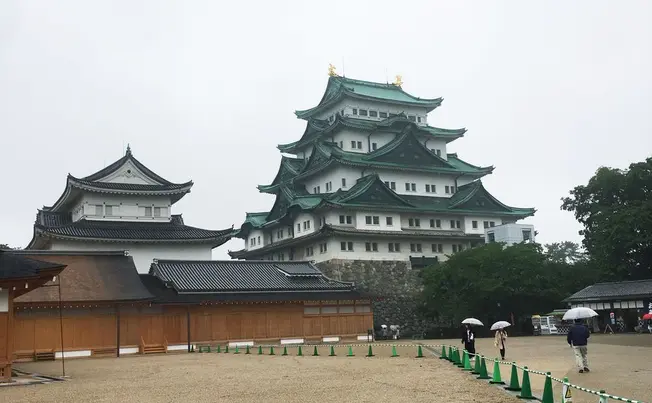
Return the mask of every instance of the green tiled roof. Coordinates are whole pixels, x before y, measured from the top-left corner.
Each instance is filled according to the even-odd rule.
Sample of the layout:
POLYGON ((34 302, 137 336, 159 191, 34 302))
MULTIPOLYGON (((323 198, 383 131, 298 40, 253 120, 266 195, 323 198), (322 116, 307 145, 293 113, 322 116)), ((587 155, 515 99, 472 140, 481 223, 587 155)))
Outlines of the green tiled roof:
POLYGON ((510 207, 499 201, 486 190, 479 179, 461 187, 451 198, 426 196, 400 195, 387 187, 377 174, 371 174, 359 179, 353 187, 347 191, 339 190, 333 193, 323 194, 297 194, 289 186, 281 185, 276 201, 272 209, 265 219, 265 223, 253 226, 248 216, 241 229, 241 233, 247 233, 245 225, 249 224, 256 228, 262 228, 278 223, 294 209, 301 211, 309 211, 322 208, 380 209, 384 211, 448 214, 466 214, 509 217, 520 219, 535 214, 535 209, 510 207))
POLYGON ((463 136, 466 131, 464 128, 458 129, 445 129, 428 126, 419 125, 409 120, 407 116, 401 113, 395 116, 379 121, 375 121, 350 117, 337 114, 334 122, 330 123, 326 120, 321 120, 312 118, 308 120, 305 131, 300 140, 290 143, 277 145, 277 147, 281 152, 292 153, 296 153, 298 149, 319 140, 323 140, 345 128, 356 129, 367 132, 384 132, 396 134, 400 134, 407 126, 411 126, 417 135, 422 135, 429 136, 446 141, 447 143, 463 136))
POLYGON ((299 174, 305 163, 305 159, 293 158, 283 156, 281 162, 278 172, 271 184, 267 185, 258 185, 259 192, 270 193, 274 193, 278 190, 278 186, 282 183, 288 182, 299 174))
POLYGON ((409 94, 400 87, 393 84, 387 84, 353 79, 337 76, 330 76, 325 93, 317 106, 306 110, 302 110, 294 111, 298 118, 305 119, 309 118, 329 107, 345 97, 356 98, 356 99, 381 101, 400 105, 424 107, 431 111, 441 104, 443 98, 427 99, 419 98, 409 94))
POLYGON ((462 161, 453 154, 450 161, 446 161, 425 147, 416 137, 412 127, 408 126, 394 140, 375 151, 367 154, 342 151, 336 144, 325 142, 317 142, 310 157, 301 172, 293 179, 307 178, 321 171, 334 163, 338 164, 356 166, 436 173, 447 173, 455 175, 465 175, 479 178, 492 172, 494 167, 479 167, 462 161))

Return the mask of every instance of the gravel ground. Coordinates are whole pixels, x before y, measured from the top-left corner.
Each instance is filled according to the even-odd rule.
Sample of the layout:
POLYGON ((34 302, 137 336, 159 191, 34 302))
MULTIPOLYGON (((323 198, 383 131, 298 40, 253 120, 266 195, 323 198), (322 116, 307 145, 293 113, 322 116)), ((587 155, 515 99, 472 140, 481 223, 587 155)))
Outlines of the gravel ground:
MULTIPOLYGON (((336 346, 337 357, 328 357, 328 347, 319 347, 320 357, 312 357, 312 348, 303 349, 304 357, 296 357, 296 348, 289 348, 290 357, 283 357, 277 348, 275 356, 269 356, 266 348, 264 356, 252 355, 182 353, 157 356, 67 360, 66 367, 70 380, 46 385, 0 388, 0 401, 15 402, 228 402, 375 402, 381 400, 397 402, 472 402, 513 403, 519 400, 433 356, 424 348, 425 359, 415 359, 416 347, 397 347, 400 358, 391 358, 391 345, 374 347, 375 357, 367 358, 368 347, 354 347, 355 357, 346 357, 347 347, 336 346)), ((594 389, 604 389, 612 394, 652 402, 652 388, 649 381, 652 377, 652 335, 593 335, 589 347, 589 357, 592 373, 579 375, 574 368, 574 358, 563 337, 547 336, 508 339, 507 359, 540 371, 550 371, 556 377, 568 376, 573 383, 594 389)), ((19 369, 51 375, 60 375, 61 362, 19 363, 19 369)), ((491 356, 498 354, 491 339, 477 339, 477 351, 491 356)), ((597 397, 576 391, 573 397, 574 403, 596 403, 597 397)), ((533 374, 531 378, 533 392, 540 397, 543 387, 543 377, 533 374)), ((447 343, 459 346, 459 340, 423 342, 427 344, 447 343)), ((503 380, 509 381, 509 365, 501 368, 503 380)), ((561 387, 555 383, 555 397, 560 400, 561 387)))
MULTIPOLYGON (((385 401, 418 403, 423 402, 470 402, 515 403, 516 399, 430 355, 423 359, 414 359, 416 348, 399 348, 400 358, 390 358, 391 348, 377 348, 373 358, 364 357, 366 348, 355 348, 356 357, 345 357, 346 350, 339 346, 336 357, 329 357, 325 347, 320 357, 272 356, 221 354, 174 354, 159 356, 69 360, 66 365, 70 381, 24 387, 0 388, 0 401, 21 402, 239 402, 371 402, 385 401)), ((56 374, 60 371, 60 362, 20 364, 21 369, 56 374)))

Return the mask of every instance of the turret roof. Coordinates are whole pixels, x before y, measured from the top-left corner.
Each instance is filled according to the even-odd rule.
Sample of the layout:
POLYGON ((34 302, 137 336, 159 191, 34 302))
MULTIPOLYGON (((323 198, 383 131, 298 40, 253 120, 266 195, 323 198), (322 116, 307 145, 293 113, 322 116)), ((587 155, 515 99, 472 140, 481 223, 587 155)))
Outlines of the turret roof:
POLYGON ((439 106, 443 100, 442 98, 428 99, 419 98, 405 92, 400 86, 393 84, 386 84, 354 79, 338 76, 331 76, 328 81, 326 89, 318 105, 312 108, 305 110, 298 110, 294 112, 299 118, 304 119, 310 118, 344 98, 347 97, 364 100, 381 101, 388 103, 399 105, 423 107, 430 111, 439 106))
POLYGON ((135 195, 170 195, 173 204, 189 192, 193 185, 192 181, 181 183, 173 183, 156 174, 134 157, 129 146, 124 156, 106 167, 90 175, 80 178, 68 174, 65 191, 51 207, 44 207, 44 210, 59 211, 64 211, 69 204, 74 201, 81 191, 135 195), (128 180, 134 176, 147 183, 134 183, 128 180), (126 179, 120 180, 115 180, 119 177, 126 179))
POLYGON ((138 221, 137 222, 127 221, 81 220, 73 221, 70 213, 55 212, 39 210, 34 227, 34 235, 27 249, 39 249, 42 242, 50 238, 108 242, 151 243, 176 243, 180 242, 203 243, 209 243, 217 247, 230 239, 233 233, 233 228, 218 230, 208 230, 185 225, 182 215, 173 215, 169 222, 138 221))

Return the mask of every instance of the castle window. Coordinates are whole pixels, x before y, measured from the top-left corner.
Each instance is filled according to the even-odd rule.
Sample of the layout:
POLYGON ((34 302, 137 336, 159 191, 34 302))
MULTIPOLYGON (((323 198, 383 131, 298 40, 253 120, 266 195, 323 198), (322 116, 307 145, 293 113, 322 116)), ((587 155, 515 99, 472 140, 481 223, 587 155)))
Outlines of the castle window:
POLYGON ((369 112, 369 116, 372 117, 376 117, 378 116, 378 112, 376 111, 374 111, 370 110, 369 112))
POLYGON ((352 110, 352 114, 354 115, 358 115, 358 110, 357 108, 353 108, 352 110))
POLYGON ((422 245, 420 244, 410 244, 410 248, 411 252, 422 252, 422 245))
POLYGON ((388 251, 391 252, 400 252, 400 243, 389 243, 388 246, 388 251))
POLYGON ((375 143, 372 143, 372 149, 373 151, 377 150, 377 143, 373 142, 375 143))
POLYGON ((379 112, 379 117, 382 118, 387 118, 388 116, 387 112, 379 112))
POLYGON ((105 216, 112 216, 113 214, 113 207, 115 206, 105 205, 105 216))
POLYGON ((368 111, 364 109, 360 109, 359 111, 359 115, 362 116, 366 116, 368 115, 368 111))
POLYGON ((377 252, 378 250, 378 244, 375 242, 366 242, 365 245, 365 250, 368 252, 372 252, 370 251, 377 252))
POLYGON ((386 225, 389 226, 393 226, 393 217, 389 216, 387 217, 386 218, 386 225))
POLYGON ((476 220, 472 221, 472 227, 473 229, 477 229, 478 227, 478 221, 474 221, 476 220))
POLYGON ((341 180, 341 184, 343 185, 341 185, 343 188, 346 187, 346 178, 342 178, 341 180))
POLYGON ((410 121, 415 122, 416 120, 415 116, 413 115, 409 115, 408 118, 410 121))

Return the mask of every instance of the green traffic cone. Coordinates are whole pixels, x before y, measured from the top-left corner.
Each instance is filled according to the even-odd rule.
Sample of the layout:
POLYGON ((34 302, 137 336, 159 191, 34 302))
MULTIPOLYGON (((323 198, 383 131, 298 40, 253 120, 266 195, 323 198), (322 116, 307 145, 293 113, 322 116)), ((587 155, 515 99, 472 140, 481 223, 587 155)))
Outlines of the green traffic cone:
POLYGON ((463 371, 472 371, 472 368, 470 362, 469 354, 465 351, 464 358, 464 362, 463 371))
POLYGON ((302 346, 300 345, 299 344, 298 349, 297 356, 303 356, 302 350, 302 346))
POLYGON ((353 357, 354 355, 352 348, 352 346, 349 346, 348 349, 347 357, 353 357))
POLYGON ((498 360, 494 360, 494 367, 491 381, 489 382, 492 384, 504 384, 504 383, 501 378, 500 367, 498 360))
POLYGON ((516 364, 514 361, 511 368, 511 373, 509 385, 505 387, 506 390, 518 392, 519 391, 521 391, 521 387, 520 387, 516 364))
POLYGON ((486 366, 486 362, 484 357, 482 357, 480 361, 481 361, 480 368, 479 377, 478 375, 477 379, 487 380, 485 379, 491 379, 488 374, 486 366))
POLYGON ((330 347, 330 351, 329 356, 336 356, 334 349, 334 346, 331 345, 330 347))
POLYGON ((287 348, 285 345, 283 351, 282 356, 287 356, 288 354, 287 348))
POLYGON ((547 371, 544 385, 543 396, 542 395, 541 403, 554 403, 553 391, 552 384, 551 373, 547 371))
POLYGON ((229 346, 228 343, 225 347, 225 348, 224 352, 227 353, 229 353, 229 346))
POLYGON ((261 344, 258 348, 258 355, 262 355, 263 353, 262 345, 261 344))
POLYGON ((191 345, 191 349, 190 351, 191 353, 195 353, 195 346, 193 345, 191 345))
POLYGON ((522 386, 520 395, 518 397, 522 399, 532 400, 536 399, 532 394, 528 367, 524 367, 523 371, 522 382, 522 386))
POLYGON ((234 351, 234 354, 238 354, 240 353, 239 348, 239 347, 237 344, 234 351))
POLYGON ((464 365, 465 363, 468 358, 468 352, 465 350, 463 350, 461 359, 458 363, 457 366, 461 368, 464 368, 464 365))
POLYGON ((454 365, 458 366, 461 362, 461 358, 460 354, 459 349, 456 348, 454 351, 454 365))
POLYGON ((216 353, 217 351, 217 353, 221 353, 221 345, 218 344, 217 347, 216 353))
POLYGON ((474 366, 472 371, 470 372, 474 375, 479 375, 480 373, 480 367, 481 357, 478 355, 476 355, 474 359, 474 366))
POLYGON ((318 350, 316 345, 315 344, 313 352, 313 356, 319 356, 318 350))
POLYGON ((392 347, 392 353, 391 357, 399 357, 399 355, 397 353, 396 347, 394 344, 392 347))
POLYGON ((250 346, 248 345, 246 346, 246 350, 245 354, 250 354, 250 346))
POLYGON ((454 358, 453 357, 453 350, 451 346, 449 346, 448 353, 448 361, 453 362, 454 358))
POLYGON ((274 348, 273 346, 270 346, 270 350, 269 355, 275 355, 274 348))
POLYGON ((439 358, 442 359, 447 359, 446 350, 445 346, 442 346, 442 350, 441 354, 439 358))
POLYGON ((369 353, 365 356, 368 357, 372 357, 374 356, 372 348, 372 345, 369 345, 368 352, 369 353))
POLYGON ((424 358, 423 352, 422 350, 422 346, 420 345, 419 344, 417 350, 417 354, 416 358, 424 358))

